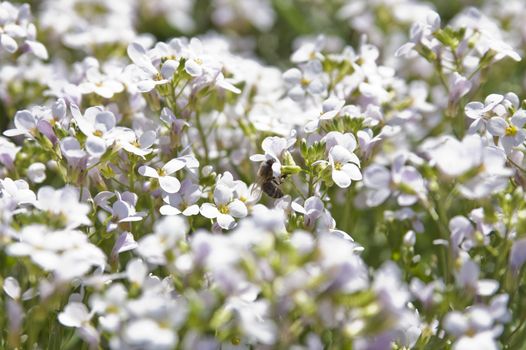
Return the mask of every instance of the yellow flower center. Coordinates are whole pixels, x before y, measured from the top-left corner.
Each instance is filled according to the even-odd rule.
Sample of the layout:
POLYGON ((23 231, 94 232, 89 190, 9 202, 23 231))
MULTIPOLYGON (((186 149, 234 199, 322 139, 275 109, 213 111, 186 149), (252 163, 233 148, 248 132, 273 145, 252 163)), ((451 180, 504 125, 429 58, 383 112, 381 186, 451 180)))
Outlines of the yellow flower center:
POLYGON ((201 58, 197 58, 194 60, 197 64, 202 65, 203 64, 203 60, 201 58))
POLYGON ((343 164, 339 162, 336 162, 334 165, 335 170, 341 170, 343 166, 343 164))
POLYGON ((512 125, 511 125, 506 128, 505 133, 506 136, 515 136, 518 130, 516 126, 512 125))
POLYGON ((95 130, 93 133, 94 136, 101 137, 103 136, 103 132, 100 130, 95 130))
POLYGON ((163 169, 159 169, 158 172, 159 176, 165 176, 166 174, 165 170, 163 169))
POLYGON ((135 140, 131 142, 132 145, 138 148, 140 148, 141 145, 140 144, 137 140, 135 140))
POLYGON ((304 87, 308 86, 310 84, 311 80, 304 78, 303 77, 300 81, 300 84, 304 87))
POLYGON ((221 214, 228 214, 229 212, 229 210, 227 206, 223 204, 218 206, 218 209, 221 214))

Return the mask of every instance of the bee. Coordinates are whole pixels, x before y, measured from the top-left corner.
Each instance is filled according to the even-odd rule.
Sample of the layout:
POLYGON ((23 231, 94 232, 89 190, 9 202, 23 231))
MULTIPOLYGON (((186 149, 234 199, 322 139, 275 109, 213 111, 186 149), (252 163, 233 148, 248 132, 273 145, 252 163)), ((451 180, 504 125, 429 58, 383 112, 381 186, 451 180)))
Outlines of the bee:
POLYGON ((256 187, 260 188, 264 193, 273 198, 280 198, 284 195, 280 188, 281 183, 282 184, 285 177, 283 175, 279 177, 274 176, 272 166, 275 162, 275 159, 269 159, 260 164, 257 175, 256 187))

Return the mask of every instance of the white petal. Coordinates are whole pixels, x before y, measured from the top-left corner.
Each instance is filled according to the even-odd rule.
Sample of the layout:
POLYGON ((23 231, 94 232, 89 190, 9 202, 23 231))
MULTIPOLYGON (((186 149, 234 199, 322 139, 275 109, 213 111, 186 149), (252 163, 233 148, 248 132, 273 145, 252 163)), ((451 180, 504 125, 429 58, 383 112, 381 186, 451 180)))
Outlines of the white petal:
POLYGON ((172 206, 168 205, 164 205, 160 208, 160 212, 162 215, 166 215, 168 216, 173 215, 177 215, 181 213, 182 212, 178 209, 172 206))
POLYGON ((165 171, 166 176, 172 174, 177 171, 185 167, 185 162, 179 159, 172 159, 161 168, 165 171))
POLYGON ((77 302, 74 302, 67 304, 63 312, 58 315, 58 319, 61 324, 68 327, 74 327, 76 328, 81 327, 83 322, 89 320, 89 313, 87 308, 84 304, 77 302))
POLYGON ((201 205, 200 212, 204 217, 211 219, 215 218, 220 214, 217 208, 213 205, 209 203, 205 203, 201 205))
POLYGON ((127 263, 126 270, 126 275, 129 281, 136 284, 140 286, 142 285, 145 279, 148 272, 148 269, 145 263, 140 259, 134 259, 127 263))
POLYGON ((342 170, 349 176, 351 180, 357 181, 362 180, 362 175, 357 165, 350 163, 348 163, 343 165, 342 170))
POLYGON ((7 51, 11 53, 13 53, 18 49, 18 45, 16 41, 8 35, 6 34, 0 34, 0 45, 7 51))
POLYGON ((181 186, 181 185, 178 179, 174 177, 170 176, 162 176, 160 177, 159 178, 159 182, 160 186, 165 192, 170 193, 174 193, 178 192, 181 186))
POLYGON ((89 136, 86 141, 86 149, 89 154, 93 156, 98 157, 102 156, 106 151, 107 147, 105 142, 102 138, 94 136, 89 136))
POLYGON ((232 197, 233 193, 233 189, 223 185, 217 185, 214 191, 214 200, 217 205, 229 203, 232 197))
POLYGON ((233 200, 228 206, 229 212, 233 217, 240 218, 247 216, 248 212, 246 205, 241 201, 237 199, 233 200))
POLYGON ((127 51, 128 55, 134 64, 135 64, 145 71, 152 75, 154 75, 158 72, 152 64, 151 61, 147 56, 146 51, 142 45, 134 42, 128 46, 127 51))
POLYGON ((42 43, 35 41, 30 40, 26 40, 26 43, 29 47, 32 53, 36 56, 41 59, 46 60, 49 58, 47 49, 46 48, 42 43))
POLYGON ((139 167, 138 171, 140 175, 148 177, 157 178, 159 178, 159 176, 156 170, 153 168, 149 166, 144 165, 140 167, 139 167))
POLYGON ((488 131, 494 136, 504 136, 506 131, 507 125, 506 121, 503 118, 499 117, 494 117, 489 120, 487 127, 488 131))
POLYGON ((190 206, 183 211, 183 215, 187 216, 191 216, 199 214, 199 206, 196 204, 190 206))
POLYGON ((366 187, 378 189, 388 188, 391 180, 391 175, 389 171, 384 167, 379 165, 374 164, 365 169, 364 176, 363 180, 366 187))
POLYGON ((20 298, 21 290, 20 286, 17 280, 14 278, 10 276, 5 279, 3 283, 3 288, 6 294, 10 297, 15 300, 20 298))
POLYGON ((220 213, 217 217, 217 222, 221 228, 226 229, 230 229, 234 226, 235 222, 234 218, 230 215, 226 214, 222 214, 220 213))
POLYGON ((333 170, 332 173, 332 178, 335 184, 341 188, 345 188, 349 187, 351 183, 351 179, 347 173, 341 170, 333 170))
POLYGON ((201 65, 196 62, 196 61, 191 59, 191 60, 186 61, 185 66, 185 71, 190 75, 193 77, 198 77, 202 75, 203 74, 203 70, 201 65))
POLYGON ((379 188, 381 189, 367 191, 366 196, 366 202, 367 206, 372 207, 373 207, 377 206, 381 204, 388 198, 391 193, 391 191, 387 188, 379 188))

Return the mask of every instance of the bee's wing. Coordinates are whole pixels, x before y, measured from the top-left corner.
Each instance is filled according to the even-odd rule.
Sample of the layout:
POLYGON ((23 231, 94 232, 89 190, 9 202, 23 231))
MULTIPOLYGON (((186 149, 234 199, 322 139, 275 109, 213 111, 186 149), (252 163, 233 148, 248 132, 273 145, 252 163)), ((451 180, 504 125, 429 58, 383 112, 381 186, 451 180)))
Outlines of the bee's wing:
POLYGON ((251 196, 250 200, 251 202, 255 202, 259 201, 262 195, 262 187, 260 182, 256 182, 258 183, 254 183, 249 186, 250 192, 250 196, 251 196))

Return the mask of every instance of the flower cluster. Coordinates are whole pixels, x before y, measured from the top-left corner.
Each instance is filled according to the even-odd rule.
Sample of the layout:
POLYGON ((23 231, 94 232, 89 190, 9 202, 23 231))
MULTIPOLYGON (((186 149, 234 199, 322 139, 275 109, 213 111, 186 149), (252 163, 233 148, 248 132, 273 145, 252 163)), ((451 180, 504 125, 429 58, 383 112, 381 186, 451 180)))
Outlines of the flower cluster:
POLYGON ((30 14, 30 6, 0 2, 0 274, 3 335, 0 344, 8 348, 171 349, 477 349, 520 348, 526 333, 521 295, 526 259, 526 111, 525 92, 515 78, 525 72, 519 62, 526 46, 519 13, 507 13, 492 2, 446 15, 430 1, 396 0, 326 2, 295 0, 285 2, 265 0, 159 1, 45 0, 30 14))

